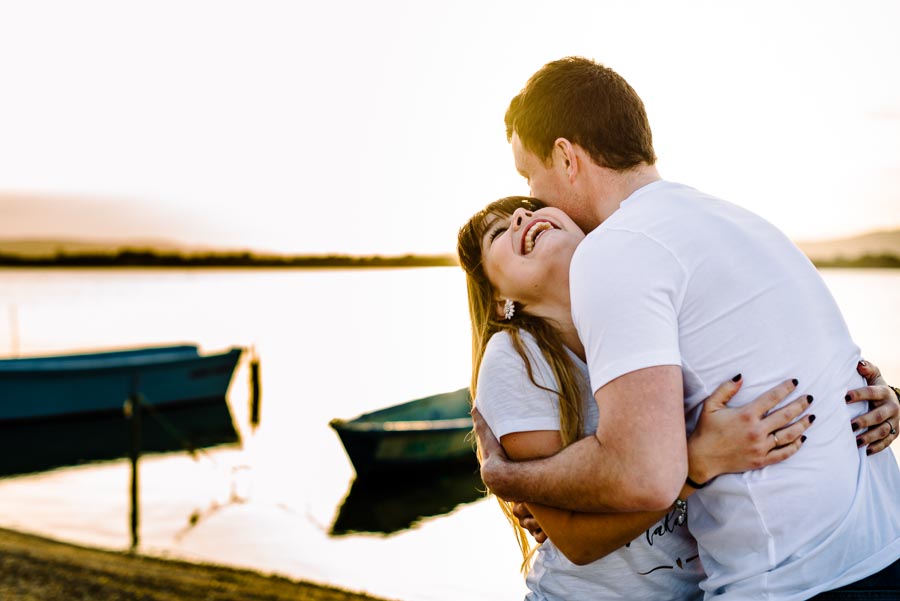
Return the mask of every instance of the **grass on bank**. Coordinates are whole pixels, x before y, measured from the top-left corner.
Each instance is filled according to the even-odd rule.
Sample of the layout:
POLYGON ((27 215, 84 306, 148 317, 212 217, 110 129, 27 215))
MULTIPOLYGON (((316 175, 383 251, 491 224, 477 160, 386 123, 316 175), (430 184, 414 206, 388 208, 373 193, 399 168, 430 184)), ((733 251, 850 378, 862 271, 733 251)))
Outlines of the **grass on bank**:
POLYGON ((31 535, 0 529, 0 599, 14 601, 262 601, 382 601, 377 598, 311 583, 294 581, 275 576, 266 576, 255 572, 201 564, 159 559, 119 552, 103 551, 59 542, 31 535))

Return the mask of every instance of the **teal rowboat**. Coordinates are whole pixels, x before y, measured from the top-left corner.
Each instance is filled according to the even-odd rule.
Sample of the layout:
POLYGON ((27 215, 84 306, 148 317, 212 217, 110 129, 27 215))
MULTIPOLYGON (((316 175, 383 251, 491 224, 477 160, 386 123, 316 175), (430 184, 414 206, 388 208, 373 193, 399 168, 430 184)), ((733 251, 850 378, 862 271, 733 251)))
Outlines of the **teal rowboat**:
POLYGON ((177 404, 217 403, 223 401, 242 349, 236 347, 217 354, 201 355, 196 344, 102 352, 0 360, 0 423, 25 422, 65 418, 76 415, 121 413, 124 401, 134 392, 141 393, 146 403, 159 407, 177 404))
POLYGON ((111 459, 127 455, 132 444, 130 426, 123 413, 124 402, 135 393, 140 393, 145 410, 141 422, 141 452, 162 452, 237 442, 238 438, 226 399, 226 394, 242 350, 236 347, 219 353, 201 354, 196 344, 113 351, 0 360, 0 476, 37 471, 94 460, 111 459))
POLYGON ((472 421, 470 416, 471 402, 468 389, 464 388, 459 390, 418 399, 362 415, 350 420, 333 419, 329 424, 338 434, 359 478, 368 475, 429 468, 441 465, 463 463, 475 464, 473 444, 467 437, 472 428, 472 421))

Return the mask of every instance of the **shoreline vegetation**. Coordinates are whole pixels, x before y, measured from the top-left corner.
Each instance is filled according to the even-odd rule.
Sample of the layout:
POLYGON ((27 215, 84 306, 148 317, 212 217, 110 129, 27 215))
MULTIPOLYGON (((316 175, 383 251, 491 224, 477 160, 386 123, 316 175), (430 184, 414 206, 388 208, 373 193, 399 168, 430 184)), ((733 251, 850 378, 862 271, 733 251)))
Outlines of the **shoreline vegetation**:
POLYGON ((827 260, 812 260, 813 264, 818 268, 900 268, 900 256, 889 254, 883 254, 873 255, 867 254, 860 257, 850 258, 839 257, 827 260))
POLYGON ((384 601, 376 597, 332 587, 239 569, 144 556, 125 552, 107 551, 84 547, 6 529, 0 529, 0 599, 15 599, 19 601, 69 601, 73 599, 101 599, 105 601, 182 601, 187 600, 230 601, 384 601))
POLYGON ((0 267, 56 268, 75 267, 111 267, 218 268, 381 268, 458 266, 456 256, 448 255, 358 256, 344 255, 258 255, 248 252, 240 252, 189 254, 126 249, 115 253, 59 253, 49 256, 25 256, 13 254, 0 254, 0 267))
MULTIPOLYGON (((452 255, 352 256, 348 255, 259 255, 249 252, 203 253, 186 254, 182 253, 124 249, 115 253, 60 253, 44 256, 27 256, 0 252, 0 267, 49 268, 287 268, 295 269, 342 268, 405 268, 458 266, 458 259, 452 255)), ((866 254, 852 258, 838 257, 830 259, 815 258, 811 261, 818 268, 900 268, 900 256, 889 254, 866 254)))

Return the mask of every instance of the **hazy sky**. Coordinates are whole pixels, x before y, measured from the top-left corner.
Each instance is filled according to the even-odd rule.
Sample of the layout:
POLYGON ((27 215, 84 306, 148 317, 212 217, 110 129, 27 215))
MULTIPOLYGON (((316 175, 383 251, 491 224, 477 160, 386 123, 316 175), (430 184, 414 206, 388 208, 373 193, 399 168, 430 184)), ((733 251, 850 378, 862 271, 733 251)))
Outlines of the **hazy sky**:
POLYGON ((634 1, 508 2, 290 1, 0 2, 0 237, 142 237, 293 252, 452 252, 458 227, 473 212, 494 198, 528 191, 514 169, 503 126, 504 109, 531 74, 545 62, 568 55, 590 56, 622 73, 644 99, 651 120, 662 175, 736 202, 767 217, 796 239, 831 237, 900 224, 900 2, 751 1, 705 2, 634 1))

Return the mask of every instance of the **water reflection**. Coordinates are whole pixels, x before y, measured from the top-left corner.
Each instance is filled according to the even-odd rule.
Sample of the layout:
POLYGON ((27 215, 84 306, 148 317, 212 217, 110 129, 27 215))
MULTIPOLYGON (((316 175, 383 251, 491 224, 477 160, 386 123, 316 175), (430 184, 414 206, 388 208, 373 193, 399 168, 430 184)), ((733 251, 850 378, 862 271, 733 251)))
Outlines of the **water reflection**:
MULTIPOLYGON (((18 475, 88 462, 128 457, 131 441, 130 425, 122 413, 104 415, 68 416, 64 419, 42 420, 38 423, 0 423, 0 476, 18 475)), ((153 416, 147 412, 141 422, 141 453, 154 452, 184 451, 187 445, 194 449, 238 442, 239 437, 234 427, 228 405, 221 399, 214 403, 186 405, 156 409, 153 416)))
POLYGON ((442 468, 438 473, 408 473, 386 477, 364 478, 354 480, 338 511, 330 532, 333 537, 357 533, 391 534, 411 527, 424 518, 449 513, 459 505, 476 501, 484 497, 483 487, 473 455, 471 462, 442 468))

